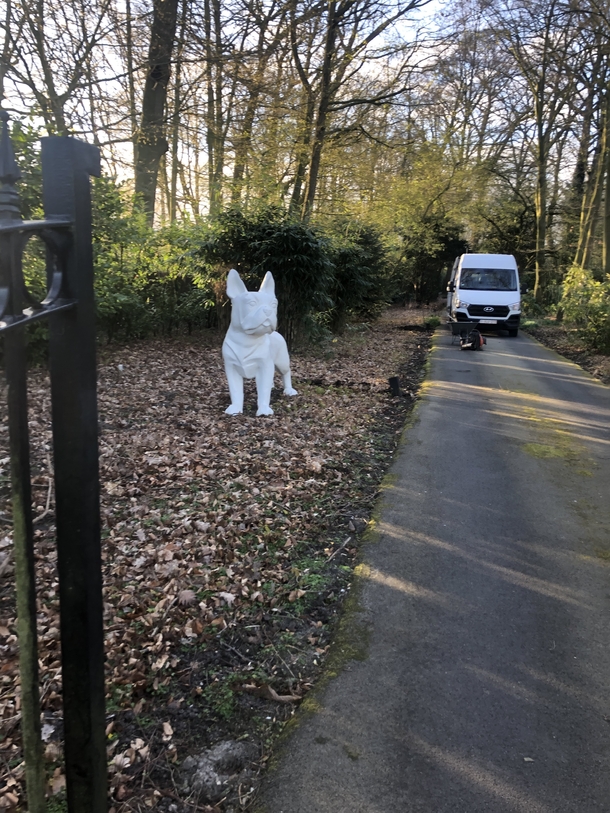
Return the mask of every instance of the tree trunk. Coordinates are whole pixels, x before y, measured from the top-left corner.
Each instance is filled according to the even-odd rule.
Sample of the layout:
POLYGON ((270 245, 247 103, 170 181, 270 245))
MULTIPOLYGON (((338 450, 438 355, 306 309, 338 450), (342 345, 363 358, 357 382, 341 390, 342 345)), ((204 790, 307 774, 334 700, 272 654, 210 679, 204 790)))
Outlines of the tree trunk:
POLYGON ((4 30, 4 36, 2 44, 2 50, 0 56, 0 106, 4 98, 4 84, 5 78, 10 69, 11 53, 12 49, 11 44, 11 31, 12 7, 11 0, 7 0, 5 7, 4 30))
POLYGON ((174 84, 174 92, 172 118, 171 172, 170 183, 169 220, 174 223, 177 213, 177 186, 179 171, 178 150, 179 140, 181 105, 181 60, 184 48, 188 5, 187 0, 182 0, 180 27, 176 60, 176 66, 174 84))
POLYGON ((214 64, 214 57, 212 41, 212 14, 209 0, 205 0, 204 7, 205 33, 207 101, 206 112, 206 136, 208 167, 208 187, 209 209, 210 216, 216 214, 218 208, 217 193, 214 183, 214 170, 216 163, 215 103, 214 64))
POLYGON ((604 173, 605 177, 604 190, 605 199, 604 204, 603 256, 602 269, 604 275, 610 275, 610 145, 608 142, 607 131, 610 121, 610 84, 606 88, 605 111, 605 127, 606 139, 605 137, 604 173))
POLYGON ((154 210, 160 159, 167 151, 165 114, 168 84, 171 70, 171 59, 176 30, 178 0, 153 0, 153 18, 142 106, 142 113, 140 129, 137 138, 137 151, 135 167, 135 193, 140 199, 148 221, 152 225, 154 218, 154 210))
POLYGON ((125 21, 127 73, 130 114, 131 132, 131 136, 134 152, 134 168, 137 162, 137 132, 138 128, 136 106, 135 85, 134 76, 135 70, 133 56, 133 40, 132 27, 131 0, 125 0, 125 21))
POLYGON ((309 90, 305 89, 306 105, 305 116, 302 128, 302 136, 300 140, 300 144, 297 144, 297 163, 295 173, 293 189, 290 204, 290 212, 295 214, 301 210, 303 205, 302 191, 305 180, 309 162, 311 137, 315 107, 315 102, 313 93, 309 90))
POLYGON ((213 187, 215 199, 215 213, 221 212, 222 204, 222 191, 224 172, 224 147, 225 143, 224 132, 223 99, 222 29, 220 0, 212 0, 213 8, 215 43, 215 92, 214 125, 216 144, 213 169, 213 187))
POLYGON ((251 143, 252 131, 261 91, 261 86, 268 60, 261 57, 247 103, 241 132, 236 139, 232 194, 231 195, 232 204, 237 205, 240 201, 246 165, 251 143))
POLYGON ((545 268, 546 260, 546 213, 547 181, 545 173, 539 169, 535 198, 536 224, 535 253, 535 283, 533 292, 536 301, 540 301, 542 293, 542 288, 541 286, 545 268))
POLYGON ((573 264, 583 269, 588 267, 595 227, 599 214, 603 186, 605 159, 607 152, 607 130, 606 107, 603 112, 600 128, 601 132, 594 156, 589 177, 584 189, 580 219, 578 242, 573 264))
POLYGON ((544 130, 543 91, 539 91, 536 101, 537 137, 537 153, 536 157, 537 181, 535 195, 536 230, 535 239, 535 274, 534 297, 539 303, 542 293, 542 283, 546 262, 547 195, 548 184, 547 177, 548 149, 548 138, 544 130))
POLYGON ((591 251, 596 224, 598 220, 603 188, 605 145, 604 153, 600 155, 592 173, 592 187, 584 203, 578 247, 574 262, 578 267, 585 268, 589 266, 591 251))
POLYGON ((326 129, 329 106, 332 99, 332 70, 336 47, 336 41, 338 29, 338 20, 336 16, 336 0, 330 0, 328 8, 328 20, 320 87, 320 94, 308 177, 302 212, 303 220, 309 219, 315 198, 322 152, 326 134, 326 129))

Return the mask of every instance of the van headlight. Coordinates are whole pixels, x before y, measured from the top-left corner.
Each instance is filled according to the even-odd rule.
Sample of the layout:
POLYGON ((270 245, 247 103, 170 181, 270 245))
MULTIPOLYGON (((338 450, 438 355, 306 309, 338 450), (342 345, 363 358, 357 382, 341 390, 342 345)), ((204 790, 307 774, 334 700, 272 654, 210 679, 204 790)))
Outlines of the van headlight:
POLYGON ((460 308, 468 308, 470 304, 462 300, 458 300, 456 304, 457 307, 460 308))
POLYGON ((519 301, 518 303, 510 304, 509 306, 509 310, 512 311, 520 311, 521 306, 519 301))

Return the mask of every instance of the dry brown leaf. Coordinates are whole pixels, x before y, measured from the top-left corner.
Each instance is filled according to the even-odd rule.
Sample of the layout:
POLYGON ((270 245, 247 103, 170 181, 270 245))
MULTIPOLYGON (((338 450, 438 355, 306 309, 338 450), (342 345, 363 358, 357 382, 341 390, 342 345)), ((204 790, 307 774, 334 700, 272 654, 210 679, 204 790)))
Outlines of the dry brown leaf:
POLYGON ((56 771, 54 775, 51 780, 51 788, 53 795, 57 795, 66 788, 66 779, 65 775, 56 771))
POLYGON ((126 786, 122 784, 118 786, 115 792, 115 798, 120 801, 124 800, 128 794, 128 790, 126 786))
POLYGON ((131 763, 131 761, 126 753, 116 754, 113 760, 113 765, 119 772, 129 767, 131 763))
POLYGON ((195 592, 191 589, 186 589, 181 591, 178 595, 178 604, 182 606, 190 606, 195 603, 197 599, 195 592))
POLYGON ((300 598, 305 595, 305 591, 301 589, 295 589, 289 593, 288 599, 290 602, 294 602, 298 600, 300 598))
POLYGON ((50 742, 45 746, 44 756, 45 760, 51 762, 56 762, 60 758, 62 751, 60 744, 57 742, 50 742))
POLYGON ((221 599, 222 599, 224 603, 230 607, 232 607, 236 599, 236 596, 228 592, 223 591, 218 594, 221 599))

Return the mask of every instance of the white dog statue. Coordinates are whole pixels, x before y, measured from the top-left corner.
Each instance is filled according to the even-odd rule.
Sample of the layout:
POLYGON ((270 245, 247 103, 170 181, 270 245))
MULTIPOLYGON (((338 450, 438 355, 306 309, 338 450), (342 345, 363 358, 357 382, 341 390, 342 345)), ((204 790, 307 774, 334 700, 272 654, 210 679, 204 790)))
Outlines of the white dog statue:
POLYGON ((277 325, 277 303, 274 280, 271 273, 267 272, 258 292, 249 292, 237 271, 231 268, 227 281, 227 293, 232 303, 231 322, 222 347, 223 359, 232 402, 225 412, 231 415, 243 413, 243 379, 256 379, 258 405, 257 416, 274 414, 270 406, 270 398, 276 369, 282 374, 285 395, 293 396, 298 393, 292 388, 289 355, 285 340, 275 329, 277 325))

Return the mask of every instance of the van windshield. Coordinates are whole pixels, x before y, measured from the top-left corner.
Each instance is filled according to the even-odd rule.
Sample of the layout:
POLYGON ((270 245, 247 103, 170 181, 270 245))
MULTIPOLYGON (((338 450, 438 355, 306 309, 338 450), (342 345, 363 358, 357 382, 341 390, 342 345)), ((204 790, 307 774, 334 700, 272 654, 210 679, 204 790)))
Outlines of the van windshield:
POLYGON ((516 272, 512 269, 465 268, 462 268, 459 288, 465 290, 485 290, 516 291, 517 287, 516 272))

